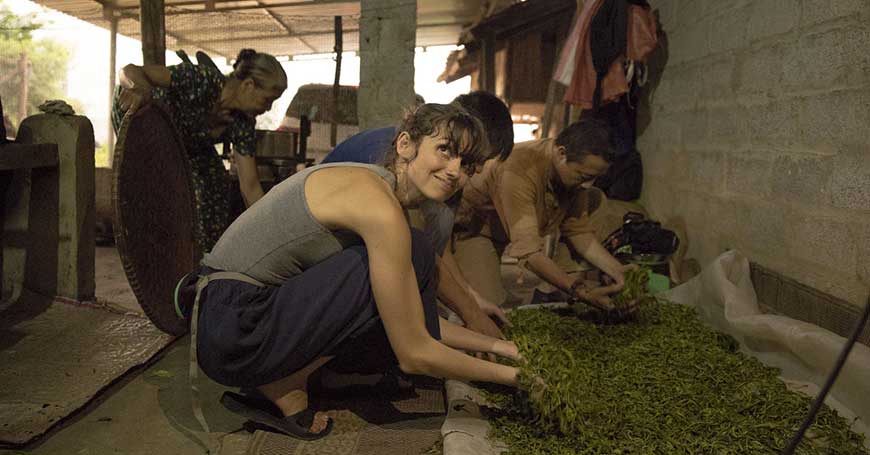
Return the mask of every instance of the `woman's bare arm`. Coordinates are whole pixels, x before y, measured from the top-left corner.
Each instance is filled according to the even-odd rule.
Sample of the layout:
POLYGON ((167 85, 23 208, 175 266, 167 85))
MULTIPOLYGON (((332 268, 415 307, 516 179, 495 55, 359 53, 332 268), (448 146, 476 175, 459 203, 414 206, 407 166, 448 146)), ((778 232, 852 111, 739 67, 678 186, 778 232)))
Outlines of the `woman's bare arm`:
MULTIPOLYGON (((390 186, 374 173, 363 169, 332 168, 318 171, 311 175, 306 183, 305 196, 315 218, 327 227, 349 229, 359 234, 365 242, 369 257, 371 283, 378 310, 391 345, 403 370, 410 373, 466 380, 478 380, 516 386, 517 369, 474 358, 437 341, 429 335, 425 327, 423 308, 411 258, 411 239, 408 224, 390 186)), ((452 337, 452 328, 447 328, 448 335, 452 337)))
POLYGON ((513 342, 484 335, 466 328, 442 318, 440 318, 441 332, 441 342, 453 348, 466 350, 476 352, 489 353, 515 360, 518 360, 519 355, 517 347, 513 342))
POLYGON ((255 157, 247 155, 234 154, 234 158, 238 174, 240 190, 247 208, 249 207, 263 196, 264 194, 260 181, 255 157))

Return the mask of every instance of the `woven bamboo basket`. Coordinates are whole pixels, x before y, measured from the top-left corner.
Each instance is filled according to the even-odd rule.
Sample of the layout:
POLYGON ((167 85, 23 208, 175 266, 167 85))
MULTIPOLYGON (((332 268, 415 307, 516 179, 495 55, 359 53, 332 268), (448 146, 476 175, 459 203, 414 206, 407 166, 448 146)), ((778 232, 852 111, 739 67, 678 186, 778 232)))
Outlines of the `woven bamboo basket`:
POLYGON ((196 216, 193 187, 188 161, 183 144, 166 109, 155 101, 131 115, 127 115, 121 124, 114 155, 112 198, 116 224, 115 235, 118 249, 128 281, 143 311, 158 328, 172 335, 183 335, 188 329, 187 321, 178 317, 175 311, 173 297, 175 285, 183 275, 193 270, 201 255, 195 236, 196 216))

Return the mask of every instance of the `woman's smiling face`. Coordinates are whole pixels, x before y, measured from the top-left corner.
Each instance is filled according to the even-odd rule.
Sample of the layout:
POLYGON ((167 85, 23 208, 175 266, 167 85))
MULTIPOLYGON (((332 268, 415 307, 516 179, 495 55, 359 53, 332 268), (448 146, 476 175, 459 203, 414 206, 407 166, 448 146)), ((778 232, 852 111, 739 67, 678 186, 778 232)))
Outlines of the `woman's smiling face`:
MULTIPOLYGON (((415 146, 407 134, 400 135, 397 142, 397 146, 399 154, 411 159, 408 164, 407 171, 409 181, 425 198, 442 202, 448 199, 467 183, 469 177, 477 171, 482 163, 470 162, 469 158, 461 156, 458 150, 462 144, 458 144, 441 131, 436 131, 435 135, 423 137, 419 144, 415 146)), ((468 139, 461 137, 460 142, 468 139)))

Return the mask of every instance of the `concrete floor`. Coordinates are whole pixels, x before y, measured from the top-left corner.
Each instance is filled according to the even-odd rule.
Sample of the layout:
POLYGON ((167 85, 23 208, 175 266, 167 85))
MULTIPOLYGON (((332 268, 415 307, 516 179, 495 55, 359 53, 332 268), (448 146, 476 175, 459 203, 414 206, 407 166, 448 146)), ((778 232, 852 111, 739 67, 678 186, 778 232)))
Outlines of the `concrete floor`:
MULTIPOLYGON (((129 373, 93 399, 85 408, 71 416, 57 428, 24 449, 0 449, 0 454, 113 454, 203 454, 205 449, 196 434, 202 430, 193 416, 188 378, 189 338, 184 336, 168 346, 147 365, 129 373)), ((242 429, 243 419, 225 410, 218 402, 220 395, 226 388, 201 376, 200 383, 202 407, 213 437, 222 441, 221 455, 244 454, 252 436, 242 429)), ((97 298, 100 303, 125 312, 142 313, 127 283, 116 249, 112 247, 97 247, 97 298)), ((516 299, 527 301, 534 283, 527 282, 518 290, 516 284, 517 271, 515 266, 508 266, 504 277, 506 286, 513 292, 516 299)))
MULTIPOLYGON (((188 337, 182 337, 167 347, 148 364, 128 373, 96 397, 83 409, 71 416, 57 428, 24 449, 0 449, 0 455, 28 453, 41 454, 200 454, 204 451, 194 433, 201 430, 192 413, 190 389, 188 383, 188 337)), ((96 253, 96 294, 99 303, 124 312, 142 314, 125 277, 117 251, 114 247, 98 247, 96 253)), ((243 419, 225 410, 217 401, 225 388, 205 378, 200 378, 200 387, 204 413, 215 437, 223 441, 222 454, 244 454, 250 434, 241 431, 243 419)))

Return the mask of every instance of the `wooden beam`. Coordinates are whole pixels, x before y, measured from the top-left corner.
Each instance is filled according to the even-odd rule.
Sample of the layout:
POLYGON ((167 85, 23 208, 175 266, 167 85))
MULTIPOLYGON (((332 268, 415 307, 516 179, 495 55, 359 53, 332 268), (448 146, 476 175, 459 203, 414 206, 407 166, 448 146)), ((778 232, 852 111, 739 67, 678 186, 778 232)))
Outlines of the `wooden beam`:
MULTIPOLYGON (((271 33, 273 34, 259 34, 244 36, 238 36, 223 38, 217 38, 198 40, 190 43, 198 45, 201 43, 221 43, 239 41, 253 41, 253 40, 281 38, 287 35, 271 33)), ((333 35, 335 31, 331 30, 330 31, 314 32, 309 32, 291 35, 294 37, 299 36, 312 37, 333 35)), ((419 25, 417 29, 434 28, 458 25, 453 23, 445 24, 437 24, 419 25)), ((359 28, 352 28, 348 29, 343 29, 343 33, 351 33, 360 32, 359 28)))
POLYGON ((335 34, 334 43, 334 52, 336 56, 336 62, 333 89, 332 90, 332 115, 330 129, 330 146, 335 148, 337 140, 337 130, 339 106, 339 87, 342 59, 343 43, 342 16, 334 16, 334 23, 335 34))
POLYGON ((495 94, 495 79, 495 57, 497 44, 494 33, 489 32, 482 37, 481 42, 481 50, 480 55, 481 61, 479 66, 481 85, 482 90, 495 94))
MULTIPOLYGON (((109 19, 106 16, 106 8, 111 8, 113 16, 119 19, 131 19, 141 23, 140 15, 130 11, 133 10, 138 10, 139 6, 125 7, 116 7, 108 3, 108 0, 95 0, 104 7, 104 18, 109 19)), ((197 43, 175 34, 169 32, 165 32, 165 36, 173 39, 179 44, 187 44, 212 54, 222 56, 227 58, 230 57, 216 50, 201 46, 197 43)), ((216 0, 219 1, 239 1, 237 0, 216 0)), ((197 0, 198 4, 204 0, 197 0)), ((132 37, 136 35, 129 35, 132 37)))
MULTIPOLYGON (((359 4, 358 0, 318 0, 309 2, 286 2, 264 5, 258 2, 258 5, 229 6, 221 8, 217 8, 207 11, 203 9, 172 9, 166 12, 167 15, 172 16, 183 14, 201 14, 207 12, 212 13, 216 13, 257 9, 272 9, 279 8, 291 10, 294 9, 308 9, 314 6, 345 5, 350 6, 359 4)), ((178 4, 171 4, 168 6, 175 6, 178 4)), ((282 11, 281 14, 289 14, 282 11)))
POLYGON ((0 171, 22 169, 28 169, 50 167, 56 167, 58 164, 57 144, 34 144, 36 145, 24 144, 10 143, 0 146, 0 171))
POLYGON ((257 4, 263 6, 268 14, 287 31, 289 37, 294 37, 303 44, 307 47, 313 52, 316 52, 316 48, 306 41, 299 36, 294 36, 294 32, 290 25, 271 9, 263 5, 262 1, 257 0, 257 4))
POLYGON ((140 0, 140 21, 143 55, 143 60, 145 65, 165 65, 165 53, 166 49, 165 36, 165 27, 164 0, 140 0))
MULTIPOLYGON (((185 6, 196 6, 203 5, 207 8, 211 5, 230 3, 237 3, 244 0, 192 0, 172 1, 170 0, 170 3, 164 6, 172 7, 185 6)), ((116 9, 123 10, 138 10, 139 6, 120 6, 116 9)), ((106 0, 95 0, 101 3, 106 0)))
MULTIPOLYGON (((110 35, 109 76, 110 80, 109 87, 109 98, 108 98, 110 118, 112 113, 114 91, 116 83, 117 35, 118 25, 119 19, 112 14, 110 21, 110 35)), ((107 135, 108 167, 111 168, 113 164, 114 146, 115 139, 114 136, 114 129, 110 123, 107 135)))

